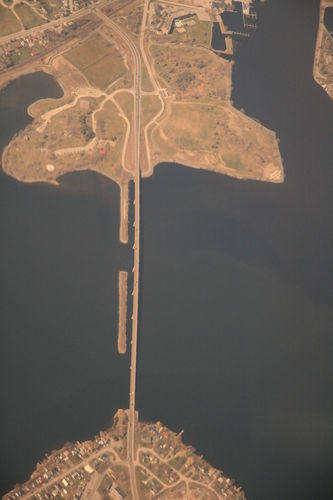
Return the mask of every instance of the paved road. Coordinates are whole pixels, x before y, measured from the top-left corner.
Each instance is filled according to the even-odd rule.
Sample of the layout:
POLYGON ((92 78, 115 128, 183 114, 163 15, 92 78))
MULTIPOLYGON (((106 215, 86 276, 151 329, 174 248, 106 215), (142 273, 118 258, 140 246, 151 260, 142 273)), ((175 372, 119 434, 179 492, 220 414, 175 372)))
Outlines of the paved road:
MULTIPOLYGON (((141 83, 141 59, 139 51, 135 44, 128 34, 101 12, 101 8, 112 1, 103 1, 93 8, 83 9, 67 17, 66 21, 72 20, 93 11, 120 36, 122 37, 131 50, 134 62, 134 94, 135 98, 134 115, 135 147, 135 171, 134 175, 135 193, 134 246, 134 269, 133 306, 132 327, 130 383, 129 414, 128 443, 128 455, 130 475, 131 490, 133 500, 139 500, 134 466, 135 454, 135 403, 136 381, 137 343, 138 317, 139 281, 139 263, 140 241, 140 109, 141 101, 140 97, 141 83)), ((42 31, 47 28, 54 27, 65 21, 65 19, 53 21, 43 26, 26 30, 0 38, 0 43, 9 42, 16 39, 42 31)), ((145 18, 144 16, 143 27, 142 36, 145 26, 145 18)))
POLYGON ((132 328, 130 382, 129 415, 128 442, 128 452, 131 488, 133 500, 139 500, 136 480, 134 463, 135 455, 135 403, 136 381, 137 343, 138 317, 139 281, 139 261, 140 239, 140 100, 141 78, 141 60, 139 52, 136 46, 130 37, 117 25, 101 12, 101 8, 97 6, 96 11, 98 16, 118 34, 123 38, 129 47, 133 56, 134 64, 134 90, 135 94, 134 117, 135 145, 135 173, 134 177, 135 189, 135 196, 134 241, 134 276, 133 299, 133 305, 132 328))

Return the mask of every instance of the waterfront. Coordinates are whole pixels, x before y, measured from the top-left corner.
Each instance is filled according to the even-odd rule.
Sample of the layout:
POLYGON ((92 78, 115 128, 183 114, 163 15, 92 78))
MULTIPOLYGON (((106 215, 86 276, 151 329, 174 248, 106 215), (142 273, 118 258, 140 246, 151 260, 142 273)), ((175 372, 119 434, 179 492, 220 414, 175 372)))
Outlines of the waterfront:
MULTIPOLYGON (((312 78, 312 62, 317 25, 317 6, 311 2, 282 5, 272 1, 259 11, 257 36, 240 42, 233 74, 233 103, 277 132, 286 173, 285 183, 280 186, 237 180, 173 165, 158 166, 152 178, 142 181, 143 207, 143 277, 138 376, 138 409, 142 420, 160 420, 174 431, 185 430, 184 439, 217 468, 236 479, 250 500, 270 498, 330 498, 331 436, 332 221, 331 118, 332 103, 312 78), (303 22, 294 26, 294 20, 301 11, 303 22)), ((43 185, 23 185, 1 176, 1 252, 2 277, 1 298, 3 323, 1 359, 3 397, 2 468, 7 484, 25 479, 34 468, 36 460, 63 440, 85 440, 109 425, 116 408, 128 406, 129 357, 117 355, 117 270, 132 267, 131 241, 127 249, 118 243, 119 205, 118 187, 96 174, 82 173, 63 178, 61 188, 43 185)))

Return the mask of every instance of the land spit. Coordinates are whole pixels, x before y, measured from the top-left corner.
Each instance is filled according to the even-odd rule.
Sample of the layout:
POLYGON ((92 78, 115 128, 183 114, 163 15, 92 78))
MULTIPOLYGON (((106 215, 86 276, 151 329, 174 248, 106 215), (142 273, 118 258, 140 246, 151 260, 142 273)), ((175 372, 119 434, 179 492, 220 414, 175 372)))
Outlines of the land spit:
POLYGON ((127 181, 126 183, 120 184, 120 208, 121 206, 120 213, 120 231, 119 238, 121 243, 126 244, 128 243, 128 215, 129 193, 129 185, 127 181))
POLYGON ((126 330, 127 308, 127 288, 128 272, 124 271, 120 271, 119 274, 118 284, 119 288, 119 312, 118 335, 118 351, 121 355, 126 353, 126 330))

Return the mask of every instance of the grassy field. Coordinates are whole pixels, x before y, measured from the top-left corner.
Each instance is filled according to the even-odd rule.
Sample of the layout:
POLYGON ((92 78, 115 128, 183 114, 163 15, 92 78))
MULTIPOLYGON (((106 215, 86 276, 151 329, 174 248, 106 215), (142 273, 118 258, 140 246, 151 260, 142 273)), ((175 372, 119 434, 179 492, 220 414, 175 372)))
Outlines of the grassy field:
POLYGON ((142 118, 141 119, 142 127, 144 127, 161 109, 161 103, 159 99, 156 95, 153 95, 149 96, 143 96, 141 100, 141 114, 142 118))
POLYGON ((141 76, 141 87, 144 92, 151 92, 155 89, 154 88, 150 79, 147 71, 144 65, 142 65, 141 76))
POLYGON ((8 9, 0 5, 0 35, 1 37, 21 30, 21 26, 19 22, 12 12, 8 9))
POLYGON ((96 113, 95 117, 97 121, 97 130, 99 139, 110 141, 103 146, 107 150, 106 156, 108 157, 108 161, 113 165, 121 166, 121 158, 126 129, 126 124, 123 118, 119 116, 117 108, 112 102, 108 101, 104 105, 102 110, 96 113))
POLYGON ((77 68, 77 69, 83 73, 91 84, 99 88, 104 89, 114 81, 126 72, 122 57, 117 49, 99 34, 97 34, 85 40, 80 44, 76 45, 73 49, 68 50, 63 56, 77 68))
POLYGON ((115 142, 122 142, 121 139, 124 133, 125 125, 124 119, 119 116, 118 111, 116 107, 112 102, 108 101, 104 105, 101 111, 97 112, 95 116, 97 123, 98 137, 103 140, 111 140, 115 142))
POLYGON ((171 148, 179 154, 185 154, 188 162, 191 156, 196 164, 207 162, 214 168, 220 164, 239 172, 251 172, 255 175, 262 175, 264 166, 270 164, 279 167, 279 154, 274 133, 237 111, 228 103, 216 105, 212 104, 173 103, 171 107, 171 116, 163 126, 162 135, 157 128, 152 134, 152 141, 155 151, 159 151, 161 155, 170 156, 171 148))
POLYGON ((132 11, 132 8, 130 12, 127 16, 128 27, 133 34, 138 35, 140 32, 142 22, 143 6, 142 4, 138 4, 132 11))
POLYGON ((24 4, 19 4, 15 6, 15 9, 17 13, 22 21, 25 28, 25 29, 29 29, 40 25, 46 22, 45 21, 45 20, 38 16, 28 5, 24 4))
MULTIPOLYGON (((100 154, 98 147, 91 151, 84 153, 74 153, 57 156, 53 154, 51 149, 47 148, 47 137, 45 140, 45 134, 38 134, 35 130, 33 125, 29 125, 18 137, 14 138, 3 154, 3 169, 10 175, 20 180, 27 180, 54 181, 56 178, 69 172, 90 169, 95 170, 113 179, 120 184, 125 181, 128 177, 122 168, 120 162, 114 162, 115 149, 108 145, 104 148, 108 151, 105 155, 100 154), (48 171, 45 167, 49 164, 54 165, 54 171, 48 171)), ((84 139, 81 143, 85 144, 84 139)))
MULTIPOLYGON (((172 33, 168 36, 167 40, 175 40, 176 42, 180 42, 190 44, 202 45, 210 48, 211 41, 212 25, 209 21, 199 21, 196 15, 193 19, 195 20, 196 24, 189 26, 185 26, 186 33, 179 33, 175 26, 172 33)), ((184 24, 186 24, 186 20, 184 20, 184 24)))
POLYGON ((177 149, 174 144, 167 140, 162 139, 159 127, 155 127, 149 134, 152 143, 155 156, 163 158, 168 158, 174 157, 177 153, 177 149))
POLYGON ((126 18, 126 23, 124 24, 133 34, 138 35, 140 31, 142 20, 143 6, 141 0, 134 0, 130 1, 122 0, 122 2, 116 1, 113 6, 112 4, 104 9, 106 15, 112 18, 126 18))
POLYGON ((107 474, 106 474, 102 480, 102 481, 99 487, 98 486, 98 491, 101 496, 103 500, 109 500, 110 498, 109 494, 108 493, 109 489, 113 483, 113 481, 111 477, 107 474))
MULTIPOLYGON (((117 481, 123 490, 127 493, 130 498, 132 498, 131 493, 129 474, 129 470, 127 466, 117 465, 119 466, 113 466, 111 470, 115 473, 117 477, 117 481)), ((126 453, 125 456, 126 458, 126 453)))
POLYGON ((202 101, 222 100, 226 100, 230 99, 231 87, 231 64, 227 61, 217 56, 204 48, 194 47, 184 47, 156 44, 150 45, 150 53, 154 61, 154 69, 161 80, 168 87, 170 91, 176 94, 177 99, 196 100, 202 101))
MULTIPOLYGON (((53 150, 71 147, 80 147, 86 145, 86 141, 82 131, 80 120, 80 116, 87 115, 87 110, 80 107, 80 101, 73 107, 61 112, 54 116, 52 118, 46 127, 44 133, 48 137, 44 139, 45 144, 41 147, 47 147, 53 150)), ((41 136, 37 135, 38 139, 41 136)), ((84 99, 88 101, 90 99, 84 99)))
POLYGON ((114 98, 120 106, 125 114, 131 123, 132 116, 134 111, 134 100, 133 95, 129 92, 121 92, 116 95, 115 96, 114 98))
POLYGON ((63 56, 59 56, 53 59, 52 65, 56 72, 58 77, 65 83, 67 88, 70 92, 75 91, 81 87, 87 87, 87 81, 85 77, 67 60, 63 56))

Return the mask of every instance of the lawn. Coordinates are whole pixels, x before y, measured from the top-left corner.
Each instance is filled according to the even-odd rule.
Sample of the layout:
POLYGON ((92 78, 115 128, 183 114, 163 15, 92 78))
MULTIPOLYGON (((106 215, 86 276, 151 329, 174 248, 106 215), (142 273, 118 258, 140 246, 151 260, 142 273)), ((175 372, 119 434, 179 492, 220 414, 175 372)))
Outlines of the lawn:
POLYGON ((21 26, 19 22, 12 12, 8 9, 0 5, 0 35, 1 37, 21 30, 21 26))
POLYGON ((280 155, 274 133, 235 109, 228 103, 222 103, 218 105, 210 104, 179 103, 175 102, 171 105, 171 113, 166 123, 160 120, 162 130, 156 127, 150 135, 155 156, 169 157, 173 147, 175 156, 181 156, 187 161, 197 164, 203 164, 214 169, 224 166, 240 173, 246 173, 250 176, 258 178, 263 175, 263 169, 270 165, 271 171, 280 168, 280 155))
MULTIPOLYGON (((44 134, 48 137, 44 139, 45 143, 45 147, 49 148, 53 151, 59 149, 71 147, 81 147, 86 145, 86 141, 81 127, 80 117, 87 114, 87 110, 80 108, 80 101, 73 107, 65 110, 52 117, 45 129, 44 134)), ((36 136, 40 138, 40 135, 36 136)))
POLYGON ((25 28, 25 29, 29 29, 43 24, 45 23, 45 20, 38 16, 28 5, 24 4, 19 4, 15 6, 15 9, 17 13, 22 21, 25 28))
POLYGON ((104 105, 101 111, 97 112, 95 116, 97 123, 98 137, 103 140, 121 141, 121 137, 123 136, 126 125, 124 119, 119 116, 117 107, 111 102, 109 101, 104 104, 104 105))
MULTIPOLYGON (((170 39, 179 42, 198 45, 202 45, 210 48, 211 42, 212 24, 208 21, 199 21, 196 15, 188 21, 194 20, 196 23, 190 26, 185 26, 186 32, 180 34, 175 26, 173 29, 173 33, 169 35, 170 39)), ((184 24, 185 25, 187 20, 183 20, 184 24)))
POLYGON ((90 83, 98 88, 104 89, 127 71, 123 63, 121 53, 107 40, 98 34, 88 38, 65 53, 64 57, 76 67, 80 71, 84 74, 90 83))
POLYGON ((141 123, 143 128, 154 116, 158 115, 157 114, 161 109, 161 103, 159 98, 155 95, 150 95, 152 96, 143 96, 141 100, 141 115, 142 119, 141 123))
POLYGON ((152 92, 154 89, 153 85, 150 79, 147 71, 144 65, 142 65, 141 76, 141 87, 144 92, 152 92))
POLYGON ((114 96, 114 98, 118 104, 119 104, 122 109, 124 113, 131 123, 131 121, 134 109, 134 102, 133 95, 129 92, 120 92, 114 96))

